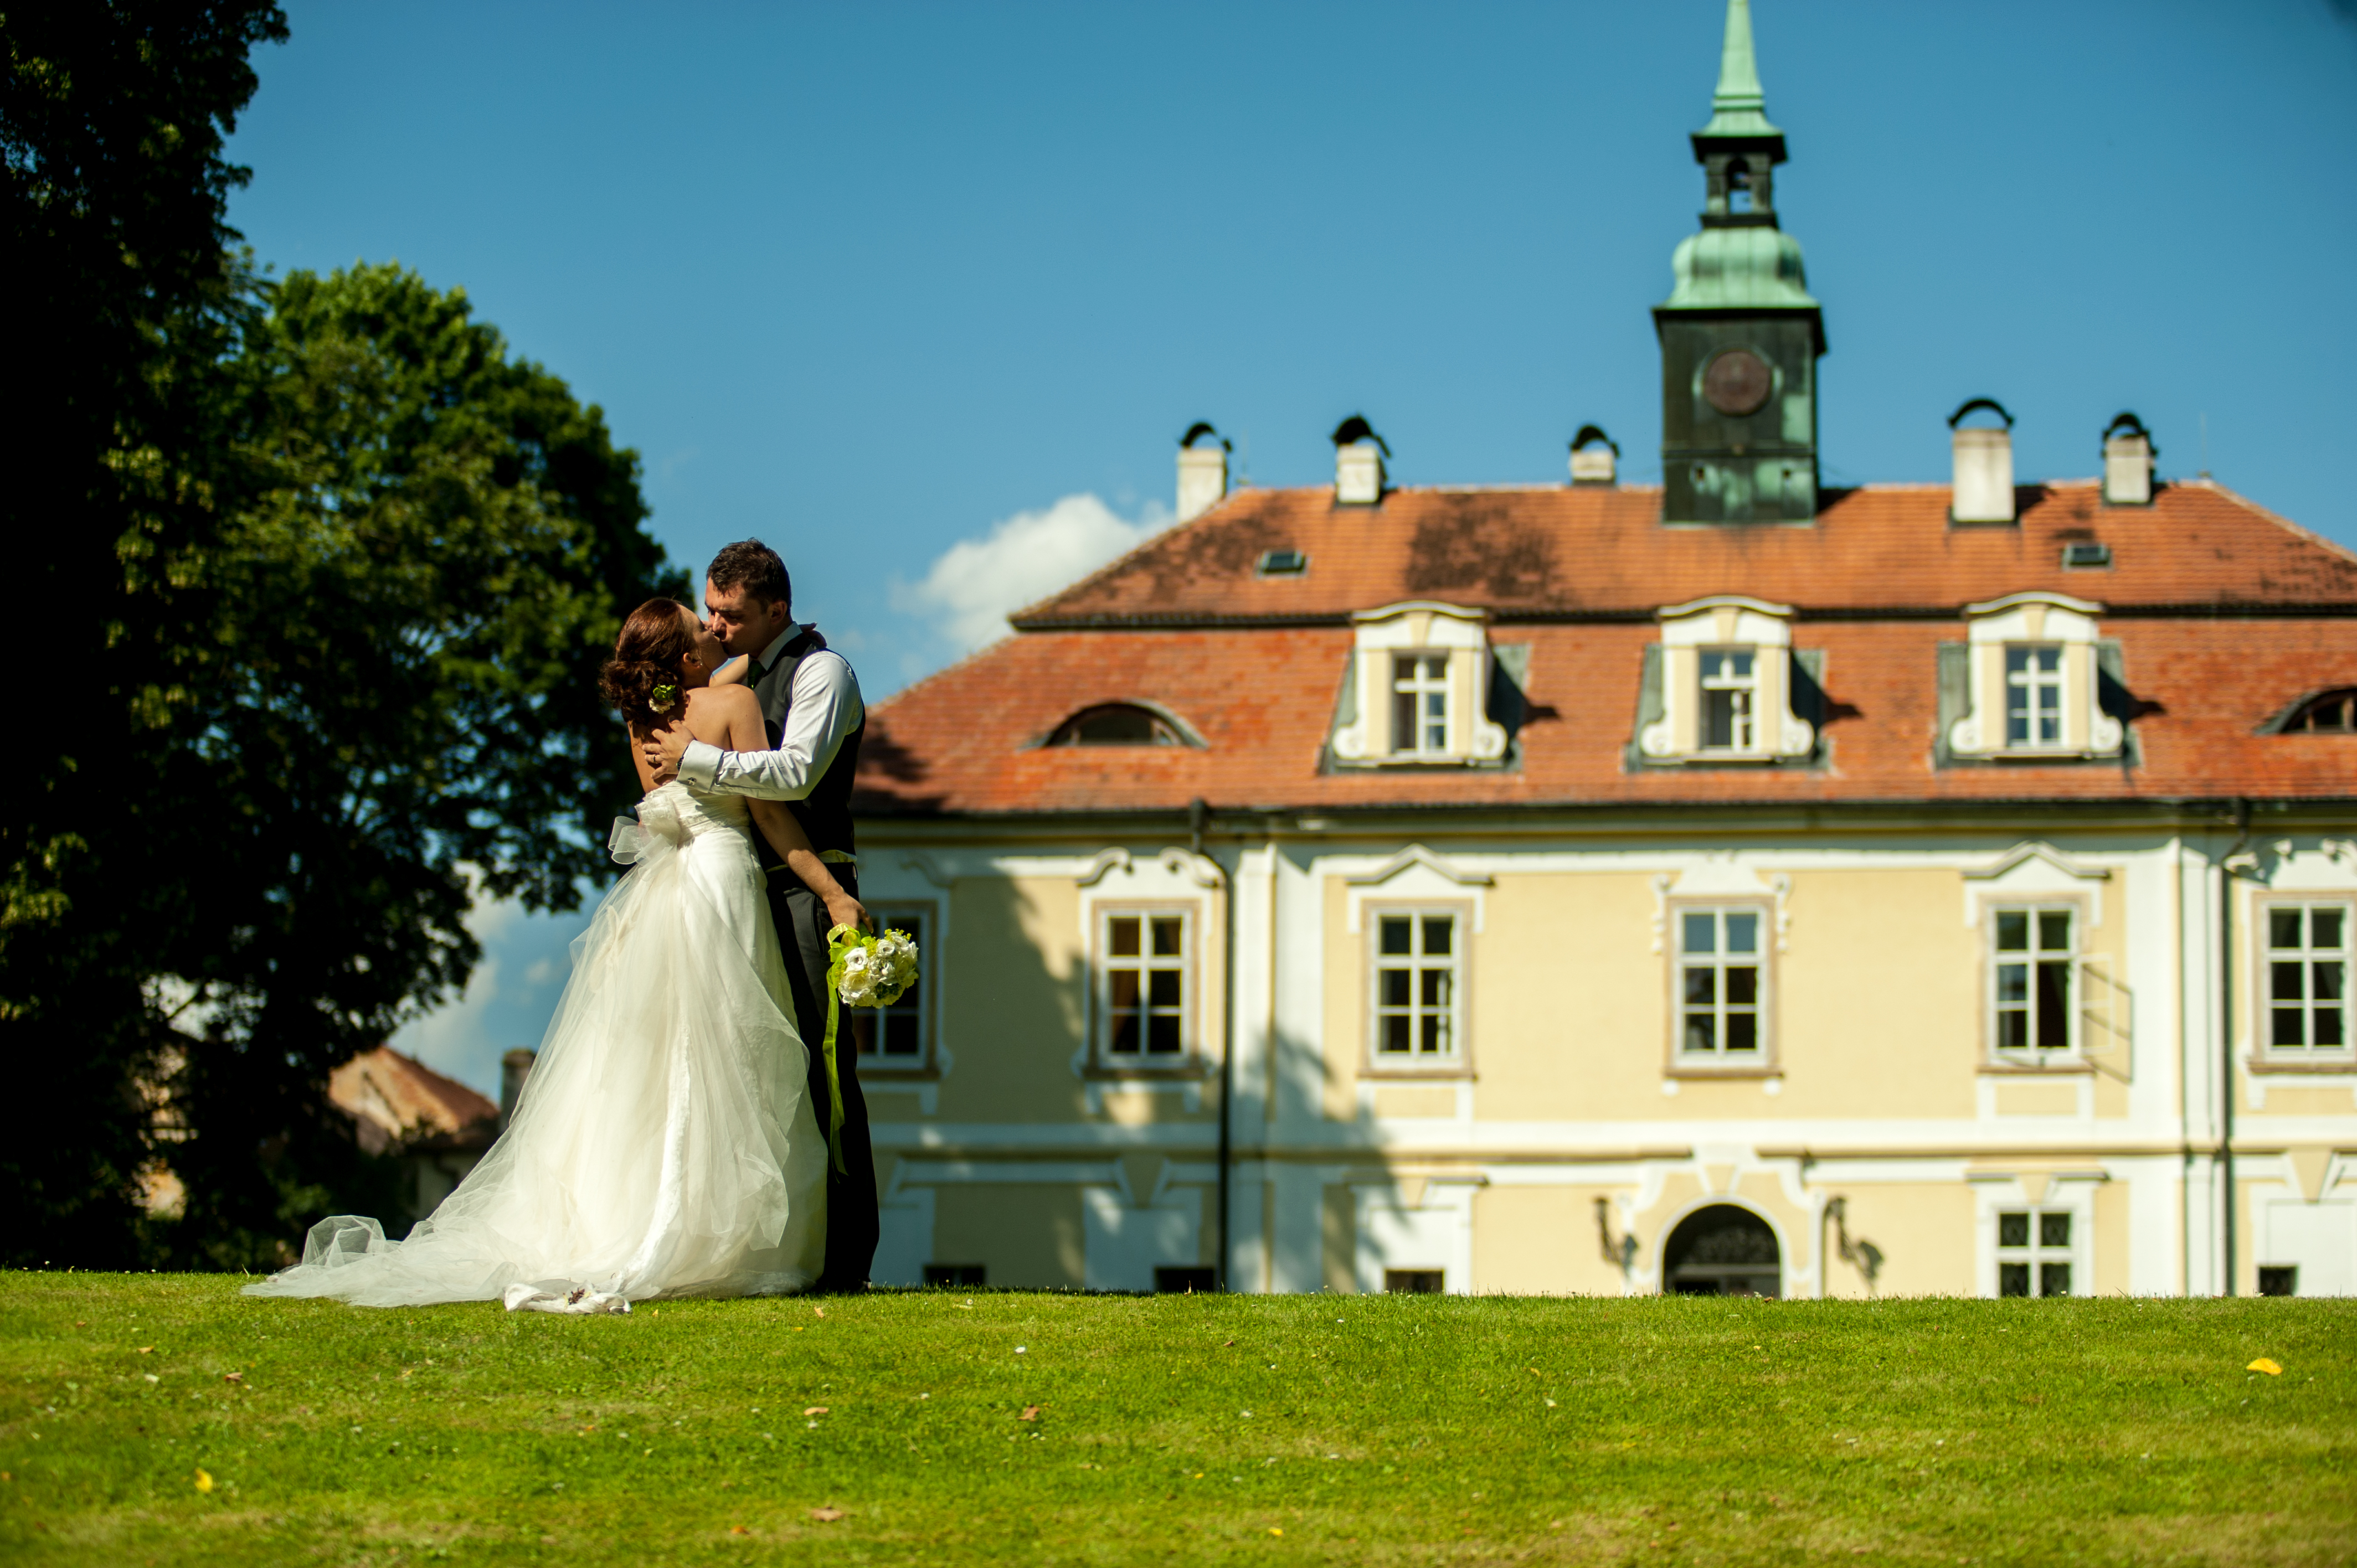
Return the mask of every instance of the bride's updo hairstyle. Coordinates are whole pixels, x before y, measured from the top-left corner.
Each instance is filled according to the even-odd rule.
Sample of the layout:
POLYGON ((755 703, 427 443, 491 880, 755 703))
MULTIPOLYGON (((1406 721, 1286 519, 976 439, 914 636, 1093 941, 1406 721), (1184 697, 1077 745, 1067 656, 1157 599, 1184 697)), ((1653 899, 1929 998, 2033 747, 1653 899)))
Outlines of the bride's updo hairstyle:
POLYGON ((602 666, 599 676, 600 694, 631 724, 643 728, 656 727, 683 714, 685 684, 682 675, 682 661, 695 645, 687 626, 693 613, 674 599, 661 597, 649 600, 630 614, 619 637, 614 656, 602 666), (655 696, 657 687, 670 687, 670 701, 658 712, 655 696))

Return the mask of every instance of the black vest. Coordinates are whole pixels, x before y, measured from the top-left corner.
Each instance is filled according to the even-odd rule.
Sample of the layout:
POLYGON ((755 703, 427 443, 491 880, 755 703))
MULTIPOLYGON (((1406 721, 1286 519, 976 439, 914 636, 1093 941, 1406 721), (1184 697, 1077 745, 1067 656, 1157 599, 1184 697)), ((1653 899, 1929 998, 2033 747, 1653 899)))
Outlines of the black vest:
MULTIPOLYGON (((864 712, 861 723, 844 738, 832 761, 804 800, 786 802, 816 851, 856 854, 855 829, 850 806, 865 726, 864 712)), ((799 660, 825 650, 825 642, 815 632, 806 629, 781 650, 781 656, 799 660)), ((757 833, 761 863, 767 868, 782 866, 782 858, 757 833)), ((766 725, 771 747, 781 745, 783 730, 776 724, 766 725)))

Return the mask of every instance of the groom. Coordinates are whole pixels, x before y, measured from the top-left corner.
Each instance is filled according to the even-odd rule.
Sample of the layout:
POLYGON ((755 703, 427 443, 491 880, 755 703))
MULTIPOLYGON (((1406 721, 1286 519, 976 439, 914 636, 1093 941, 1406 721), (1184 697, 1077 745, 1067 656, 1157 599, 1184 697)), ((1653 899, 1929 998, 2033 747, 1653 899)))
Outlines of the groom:
MULTIPOLYGON (((790 576, 779 553, 756 540, 725 545, 709 566, 705 594, 708 626, 730 654, 750 657, 749 684, 761 703, 774 750, 754 753, 727 752, 687 738, 683 725, 660 732, 642 747, 658 784, 675 776, 705 789, 785 801, 845 891, 857 898, 854 828, 849 804, 864 728, 865 708, 851 667, 814 629, 791 619, 790 576)), ((818 1290, 864 1291, 878 1237, 877 1199, 868 1124, 857 1076, 851 1010, 844 1009, 837 1036, 836 1069, 845 1117, 839 1135, 845 1170, 829 1167, 825 1264, 818 1290)), ((824 905, 756 834, 798 1022, 810 1055, 810 1100, 822 1133, 831 1117, 823 1041, 827 1012, 830 922, 824 905)))

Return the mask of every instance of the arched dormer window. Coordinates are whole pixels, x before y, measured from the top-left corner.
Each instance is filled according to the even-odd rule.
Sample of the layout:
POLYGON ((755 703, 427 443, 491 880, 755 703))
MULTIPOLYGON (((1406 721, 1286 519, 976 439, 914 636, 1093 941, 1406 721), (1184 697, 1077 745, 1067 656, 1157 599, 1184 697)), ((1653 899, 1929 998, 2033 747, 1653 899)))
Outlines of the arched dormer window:
POLYGON ((1165 708, 1143 702, 1130 701, 1097 704, 1081 710, 1060 723, 1043 744, 1051 746, 1203 746, 1206 743, 1189 725, 1165 708))
POLYGON ((2300 699, 2264 728, 2266 734, 2357 734, 2357 687, 2341 687, 2316 693, 2300 699))

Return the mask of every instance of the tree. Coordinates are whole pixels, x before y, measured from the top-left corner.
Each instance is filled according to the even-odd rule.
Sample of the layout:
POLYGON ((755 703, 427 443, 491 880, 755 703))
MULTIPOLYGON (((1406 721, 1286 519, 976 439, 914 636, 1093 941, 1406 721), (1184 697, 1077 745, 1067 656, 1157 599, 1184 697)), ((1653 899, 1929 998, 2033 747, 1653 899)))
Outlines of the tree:
POLYGON ((201 576, 217 611, 207 639, 188 652, 188 708, 174 723, 166 799, 208 802, 201 819, 175 807, 151 830, 174 841, 182 909, 152 959, 190 1040, 164 1083, 188 1132, 167 1155, 189 1196, 170 1254, 228 1265, 264 1259, 324 1207, 357 1167, 339 1122, 321 1111, 328 1070, 388 1034, 406 1009, 462 985, 478 951, 462 921, 475 897, 519 897, 533 908, 570 908, 604 859, 605 826, 637 792, 621 729, 596 697, 595 674, 629 608, 658 591, 684 592, 644 528, 635 453, 615 448, 600 415, 540 367, 511 360, 497 331, 472 319, 463 292, 440 293, 397 266, 361 267, 323 279, 300 272, 264 292, 271 306, 235 362, 247 499, 231 514, 201 576))
POLYGON ((39 603, 64 611, 21 690, 41 719, 0 814, 0 1035, 16 1079, 0 1106, 1 1256, 12 1263, 264 1262, 312 1217, 360 1191, 370 1173, 323 1097, 328 1069, 463 980, 478 954, 462 918, 479 895, 570 907, 614 807, 635 793, 617 727, 597 707, 591 676, 624 611, 659 588, 680 591, 645 528, 635 459, 554 375, 512 358, 465 302, 392 266, 265 284, 230 250, 222 138, 255 85, 246 51, 285 29, 271 5, 116 3, 1 13, 0 139, 12 252, 24 284, 17 463, 5 503, 39 603), (159 1157, 187 1184, 188 1208, 175 1224, 142 1221, 138 1179, 159 1157))
POLYGON ((141 930, 104 917, 111 891, 150 887, 153 861, 119 815, 131 781, 103 764, 139 746, 173 702, 161 660, 202 602, 186 592, 180 571, 212 534, 223 410, 213 372, 252 308, 231 253, 224 199, 246 174, 223 157, 223 140, 255 87, 250 48, 286 35, 277 6, 254 0, 113 0, 86 5, 8 7, 0 17, 0 211, 11 265, 9 481, 0 491, 19 584, 36 606, 40 636, 29 752, 0 781, 0 1030, 15 1081, 0 1108, 0 1165, 11 1198, 0 1251, 14 1262, 68 1256, 114 1264, 130 1261, 136 1172, 147 1151, 134 1090, 154 1049, 141 987, 141 930))

